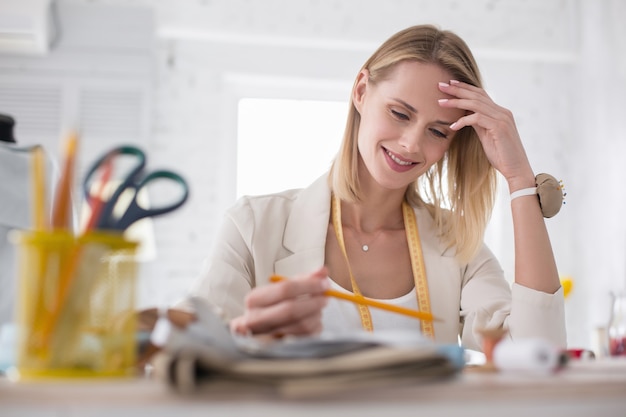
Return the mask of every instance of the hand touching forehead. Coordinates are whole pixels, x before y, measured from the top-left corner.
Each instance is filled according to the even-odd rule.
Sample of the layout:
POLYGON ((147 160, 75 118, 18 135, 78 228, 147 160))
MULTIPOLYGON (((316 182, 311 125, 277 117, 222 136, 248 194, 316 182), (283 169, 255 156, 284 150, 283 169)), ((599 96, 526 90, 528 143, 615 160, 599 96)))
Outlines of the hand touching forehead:
POLYGON ((435 64, 412 61, 406 61, 397 64, 387 77, 375 85, 379 93, 386 99, 395 101, 403 105, 409 110, 430 122, 441 121, 450 125, 464 115, 465 111, 455 108, 446 108, 439 106, 438 99, 448 99, 453 97, 442 92, 438 87, 439 82, 450 83, 451 74, 435 64))

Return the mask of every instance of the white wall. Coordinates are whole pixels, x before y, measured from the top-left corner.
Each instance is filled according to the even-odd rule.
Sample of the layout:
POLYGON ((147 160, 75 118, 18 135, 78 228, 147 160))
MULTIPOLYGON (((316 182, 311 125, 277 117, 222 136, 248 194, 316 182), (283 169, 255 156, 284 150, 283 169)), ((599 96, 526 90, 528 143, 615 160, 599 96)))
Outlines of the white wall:
MULTIPOLYGON (((191 182, 192 195, 188 204, 174 214, 155 220, 158 258, 142 265, 141 305, 167 304, 181 296, 194 278, 209 250, 223 211, 235 198, 236 104, 240 96, 294 97, 301 91, 309 98, 345 99, 354 76, 365 59, 387 36, 411 24, 432 23, 459 33, 475 52, 489 92, 503 105, 513 110, 535 171, 550 172, 564 181, 568 193, 566 206, 558 216, 547 221, 561 273, 574 276, 575 288, 567 303, 570 344, 589 348, 592 328, 608 321, 607 291, 624 286, 626 274, 625 250, 624 200, 619 191, 626 167, 621 160, 625 145, 622 123, 625 104, 621 100, 626 90, 626 33, 622 22, 626 16, 626 3, 618 0, 530 0, 525 2, 396 0, 292 1, 288 0, 244 1, 60 0, 59 10, 108 10, 116 22, 135 13, 143 32, 129 25, 107 32, 114 46, 106 47, 106 37, 95 48, 111 58, 98 65, 88 65, 89 59, 79 59, 86 49, 66 44, 67 36, 47 58, 0 57, 0 112, 3 104, 1 87, 38 79, 59 80, 58 61, 82 62, 67 84, 76 85, 76 79, 98 78, 101 83, 126 83, 140 93, 138 114, 148 113, 139 125, 142 133, 136 140, 148 148, 152 166, 166 166, 181 171, 191 182), (130 53, 124 42, 130 40, 137 46, 130 53), (146 22, 146 14, 154 17, 153 28, 146 22), (149 40, 141 33, 152 30, 149 40)), ((513 269, 508 203, 504 189, 488 236, 510 277, 513 269)), ((83 141, 84 154, 91 155, 124 136, 101 136, 83 141)), ((46 137, 29 133, 27 127, 18 125, 17 133, 23 142, 47 140, 56 150, 60 131, 46 137)), ((89 38, 89 27, 82 27, 82 38, 89 38)))

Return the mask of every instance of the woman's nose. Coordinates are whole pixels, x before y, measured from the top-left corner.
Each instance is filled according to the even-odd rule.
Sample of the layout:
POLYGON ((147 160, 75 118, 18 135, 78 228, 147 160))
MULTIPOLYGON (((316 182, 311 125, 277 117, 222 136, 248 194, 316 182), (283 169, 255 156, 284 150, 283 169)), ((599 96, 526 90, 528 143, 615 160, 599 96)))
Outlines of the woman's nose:
POLYGON ((411 153, 415 153, 419 151, 423 140, 423 131, 416 129, 412 129, 404 132, 400 140, 400 144, 407 152, 411 153))

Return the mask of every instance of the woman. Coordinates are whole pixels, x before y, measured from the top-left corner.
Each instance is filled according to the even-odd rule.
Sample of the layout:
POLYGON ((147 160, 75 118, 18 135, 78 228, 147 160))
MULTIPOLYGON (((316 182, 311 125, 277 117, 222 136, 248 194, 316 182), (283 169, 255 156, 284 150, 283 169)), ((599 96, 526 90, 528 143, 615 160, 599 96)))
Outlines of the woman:
POLYGON ((329 173, 307 188, 273 195, 241 198, 228 212, 213 253, 193 293, 218 306, 234 332, 258 335, 302 335, 360 329, 415 329, 441 343, 456 343, 459 337, 466 348, 481 349, 480 330, 506 328, 512 338, 541 337, 565 347, 563 296, 539 200, 534 194, 535 178, 510 112, 494 103, 482 88, 476 63, 465 43, 455 34, 428 26, 415 26, 397 33, 384 43, 361 68, 354 84, 343 143, 329 173), (511 203, 515 244, 515 282, 511 289, 497 261, 481 240, 495 200, 496 169, 505 179, 513 196, 511 203), (324 296, 329 287, 428 312, 442 321, 419 321, 372 308, 361 307, 324 296), (266 286, 273 273, 290 279, 266 286))

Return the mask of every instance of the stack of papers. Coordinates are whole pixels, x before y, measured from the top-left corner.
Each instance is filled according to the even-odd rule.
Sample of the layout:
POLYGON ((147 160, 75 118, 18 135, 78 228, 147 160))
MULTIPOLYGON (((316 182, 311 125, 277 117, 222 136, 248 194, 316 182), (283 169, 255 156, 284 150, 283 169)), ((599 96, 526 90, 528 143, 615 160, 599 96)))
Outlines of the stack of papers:
POLYGON ((178 392, 188 393, 228 386, 238 390, 243 388, 269 390, 283 397, 299 398, 340 393, 346 390, 428 381, 455 376, 464 365, 464 351, 460 346, 436 344, 413 332, 365 332, 319 337, 290 337, 279 339, 233 336, 221 319, 202 299, 192 299, 198 320, 182 329, 167 323, 165 318, 161 318, 153 333, 153 342, 163 348, 153 362, 155 375, 178 392))

